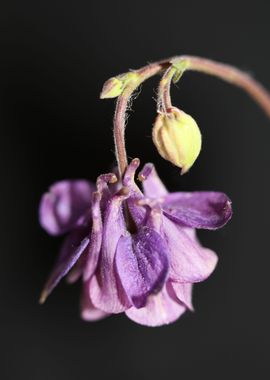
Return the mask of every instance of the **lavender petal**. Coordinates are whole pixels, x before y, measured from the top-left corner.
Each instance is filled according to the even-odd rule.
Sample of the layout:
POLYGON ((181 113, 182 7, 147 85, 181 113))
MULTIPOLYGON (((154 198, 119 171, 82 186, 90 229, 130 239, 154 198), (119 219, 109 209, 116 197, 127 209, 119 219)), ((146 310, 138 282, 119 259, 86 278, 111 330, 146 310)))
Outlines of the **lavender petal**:
POLYGON ((122 236, 118 242, 116 254, 116 268, 121 282, 128 297, 136 308, 140 308, 146 305, 147 297, 151 294, 159 292, 163 286, 167 275, 168 270, 167 247, 166 243, 157 232, 146 226, 140 228, 137 234, 133 235, 122 236))
POLYGON ((144 197, 142 193, 138 187, 135 182, 135 175, 136 171, 139 166, 140 162, 139 159, 134 158, 128 166, 124 175, 123 180, 123 185, 127 187, 129 189, 130 193, 128 198, 127 201, 129 211, 134 221, 137 225, 141 225, 146 215, 145 209, 141 207, 138 207, 138 201, 143 199, 144 197))
POLYGON ((148 197, 153 198, 159 198, 167 195, 168 192, 165 186, 162 182, 157 173, 153 164, 151 163, 147 163, 139 174, 138 178, 142 181, 144 194, 148 197))
POLYGON ((209 249, 203 248, 195 239, 190 237, 185 231, 185 230, 164 216, 163 221, 163 228, 166 240, 169 247, 169 258, 170 266, 169 277, 174 281, 182 283, 191 283, 203 281, 212 273, 216 266, 218 260, 216 254, 209 249))
POLYGON ((175 321, 186 311, 186 307, 173 299, 169 296, 166 285, 163 290, 157 294, 149 296, 145 307, 139 309, 132 307, 125 312, 128 317, 135 322, 147 326, 152 326, 152 327, 164 325, 169 324, 175 321))
POLYGON ((52 235, 58 235, 66 233, 74 228, 79 220, 90 207, 91 195, 95 186, 84 180, 64 180, 56 183, 50 187, 49 192, 44 194, 41 199, 39 211, 40 223, 47 232, 52 235))
POLYGON ((103 231, 103 238, 99 264, 95 274, 92 278, 90 289, 90 296, 95 306, 96 307, 108 313, 118 313, 124 311, 130 304, 122 288, 119 280, 116 275, 115 266, 115 255, 118 242, 121 236, 125 234, 126 228, 122 208, 122 201, 127 198, 127 195, 120 191, 111 200, 105 213, 103 231))
POLYGON ((44 303, 48 296, 57 285, 60 281, 70 270, 75 264, 81 256, 85 251, 89 244, 90 240, 87 236, 82 241, 82 236, 85 232, 83 228, 83 233, 80 229, 76 230, 67 237, 60 252, 59 256, 49 277, 45 285, 40 298, 40 303, 44 303))
POLYGON ((110 315, 108 314, 103 311, 98 309, 94 306, 90 297, 90 293, 89 289, 90 285, 90 281, 88 281, 83 283, 83 287, 82 291, 80 307, 81 307, 81 318, 86 321, 96 321, 104 318, 108 316, 110 315))
POLYGON ((81 256, 77 263, 67 276, 67 283, 73 283, 79 279, 83 274, 83 280, 86 281, 93 275, 96 269, 98 261, 101 248, 102 238, 102 228, 101 207, 100 203, 102 194, 98 192, 94 192, 92 195, 91 212, 91 218, 92 222, 91 235, 90 239, 91 243, 85 255, 81 256))
POLYGON ((185 306, 187 308, 192 311, 194 311, 194 308, 192 302, 192 290, 193 284, 189 283, 177 283, 173 281, 168 281, 168 286, 167 284, 168 291, 171 297, 181 304, 185 306))
POLYGON ((102 223, 101 212, 100 208, 101 194, 98 192, 93 193, 92 206, 92 223, 91 240, 91 244, 87 253, 83 276, 83 280, 86 281, 93 275, 95 271, 97 266, 101 248, 102 240, 102 227, 103 229, 102 223))
POLYGON ((165 215, 175 222, 183 226, 195 228, 211 229, 214 230, 222 227, 229 221, 232 215, 231 201, 224 193, 214 192, 197 192, 191 193, 180 192, 176 193, 171 193, 165 196, 162 206, 165 215))

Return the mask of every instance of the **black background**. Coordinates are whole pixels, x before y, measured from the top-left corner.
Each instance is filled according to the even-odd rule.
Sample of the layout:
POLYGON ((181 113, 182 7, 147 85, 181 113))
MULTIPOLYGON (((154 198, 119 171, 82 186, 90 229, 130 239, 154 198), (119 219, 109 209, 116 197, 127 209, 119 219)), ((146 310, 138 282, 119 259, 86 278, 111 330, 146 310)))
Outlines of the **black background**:
POLYGON ((47 236, 38 225, 37 210, 41 194, 55 181, 65 178, 88 178, 94 181, 98 174, 107 172, 113 162, 112 121, 114 100, 99 101, 99 93, 104 81, 113 75, 142 66, 147 62, 178 54, 195 54, 233 64, 252 73, 270 89, 269 16, 269 2, 233 2, 131 1, 55 1, 10 1, 1 3, 1 58, 0 83, 1 105, 0 167, 1 177, 1 310, 0 317, 1 339, 1 379, 49 380, 54 379, 189 379, 268 378, 269 366, 269 224, 269 206, 270 121, 244 93, 216 79, 193 73, 187 73, 173 92, 174 103, 195 117, 203 134, 203 150, 191 172, 180 178, 178 170, 159 157, 151 141, 151 127, 155 114, 154 91, 158 78, 149 81, 134 104, 126 133, 129 157, 139 156, 142 162, 154 161, 161 176, 170 190, 218 190, 226 192, 233 201, 234 217, 227 227, 217 232, 200 232, 201 241, 219 254, 219 265, 209 280, 196 286, 194 294, 195 313, 188 313, 172 325, 153 329, 137 325, 121 314, 96 323, 87 323, 80 320, 78 311, 79 285, 68 287, 63 281, 44 306, 39 306, 37 300, 44 281, 57 253, 61 240, 47 236))

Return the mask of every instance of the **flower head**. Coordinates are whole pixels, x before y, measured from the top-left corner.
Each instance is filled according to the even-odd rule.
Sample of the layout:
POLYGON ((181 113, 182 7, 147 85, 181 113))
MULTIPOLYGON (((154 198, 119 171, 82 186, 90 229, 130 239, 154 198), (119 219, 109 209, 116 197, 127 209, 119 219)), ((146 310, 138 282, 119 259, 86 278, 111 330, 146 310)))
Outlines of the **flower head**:
POLYGON ((122 181, 118 180, 114 174, 106 174, 99 177, 95 186, 85 181, 62 181, 52 186, 47 194, 42 197, 40 208, 40 222, 47 232, 54 235, 68 233, 58 258, 45 286, 41 298, 42 303, 65 275, 70 283, 82 278, 81 317, 86 320, 96 320, 111 314, 125 312, 128 317, 136 322, 144 325, 155 326, 171 323, 177 319, 188 309, 192 309, 192 284, 205 280, 213 272, 218 259, 214 252, 201 246, 196 236, 195 228, 216 229, 222 227, 231 217, 231 202, 225 194, 216 192, 174 193, 168 192, 157 175, 153 164, 146 164, 138 176, 143 186, 142 192, 136 184, 134 177, 140 161, 135 158, 127 168, 122 181))

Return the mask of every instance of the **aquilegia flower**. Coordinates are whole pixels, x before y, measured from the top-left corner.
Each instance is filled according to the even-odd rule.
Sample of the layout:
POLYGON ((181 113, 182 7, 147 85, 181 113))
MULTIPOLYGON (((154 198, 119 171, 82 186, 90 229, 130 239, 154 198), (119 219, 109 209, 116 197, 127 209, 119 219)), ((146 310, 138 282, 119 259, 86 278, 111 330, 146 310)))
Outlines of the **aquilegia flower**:
POLYGON ((128 164, 124 141, 125 115, 132 93, 144 80, 161 71, 166 70, 159 87, 158 96, 158 115, 159 124, 155 123, 153 135, 155 144, 163 158, 182 168, 182 174, 189 170, 199 154, 201 146, 201 136, 196 122, 188 115, 172 106, 169 94, 171 80, 177 81, 186 69, 193 69, 214 74, 243 87, 270 113, 270 99, 266 91, 250 78, 232 67, 193 57, 181 57, 148 65, 142 69, 115 77, 106 82, 101 93, 102 98, 118 97, 114 121, 114 135, 117 161, 118 165, 117 174, 112 173, 100 175, 95 185, 85 180, 68 180, 55 183, 41 199, 40 208, 40 223, 50 235, 66 235, 60 254, 42 292, 40 301, 42 304, 62 278, 66 276, 69 283, 82 280, 81 315, 84 320, 92 321, 101 319, 109 315, 125 312, 128 317, 137 323, 149 326, 157 326, 170 323, 179 318, 187 309, 192 310, 192 284, 205 280, 213 271, 217 263, 217 256, 212 250, 202 247, 196 235, 196 229, 215 230, 225 225, 232 216, 231 202, 223 192, 181 192, 169 193, 158 176, 153 164, 146 164, 138 175, 138 179, 142 184, 142 191, 136 182, 135 175, 140 164, 139 159, 134 159, 128 164))
POLYGON ((217 255, 212 251, 202 247, 196 237, 195 228, 214 229, 222 227, 231 217, 231 202, 225 194, 216 192, 168 193, 156 173, 153 164, 146 164, 139 177, 143 182, 143 193, 134 182, 134 175, 139 163, 139 159, 134 159, 127 168, 122 183, 117 186, 108 184, 116 179, 114 174, 103 175, 98 178, 96 187, 85 181, 62 181, 52 186, 49 192, 43 196, 40 208, 40 220, 43 227, 50 233, 56 235, 69 232, 59 258, 45 286, 42 298, 46 297, 63 277, 74 267, 70 275, 70 282, 82 277, 83 287, 81 306, 81 316, 87 320, 97 320, 109 314, 125 312, 130 319, 145 325, 156 326, 172 322, 181 316, 187 308, 192 309, 191 293, 193 283, 205 280, 213 271, 217 262, 217 255))

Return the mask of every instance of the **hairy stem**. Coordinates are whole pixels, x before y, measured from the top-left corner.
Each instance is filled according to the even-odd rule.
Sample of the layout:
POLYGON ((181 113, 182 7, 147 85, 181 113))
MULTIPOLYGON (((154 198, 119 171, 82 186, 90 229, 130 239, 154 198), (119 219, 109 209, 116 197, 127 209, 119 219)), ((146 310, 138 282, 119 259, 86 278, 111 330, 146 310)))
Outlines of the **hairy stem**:
POLYGON ((133 72, 137 74, 136 79, 129 82, 119 97, 117 101, 114 119, 114 134, 116 157, 118 164, 120 177, 124 173, 128 164, 125 145, 125 132, 126 114, 130 98, 138 86, 147 79, 165 70, 165 72, 159 86, 158 105, 160 112, 166 112, 172 107, 170 93, 170 87, 172 79, 176 76, 180 77, 183 72, 187 70, 192 70, 215 76, 223 80, 241 88, 249 94, 253 99, 264 111, 270 118, 270 95, 266 89, 258 82, 249 75, 238 69, 232 66, 203 58, 191 56, 180 56, 153 63, 133 72))
POLYGON ((160 112, 167 113, 172 107, 170 91, 170 88, 172 79, 176 72, 176 68, 172 67, 171 65, 165 72, 159 84, 158 93, 158 111, 160 112))
POLYGON ((114 132, 115 150, 118 166, 120 178, 124 173, 128 164, 125 143, 125 136, 126 114, 128 106, 129 101, 134 91, 146 80, 151 77, 155 75, 166 68, 169 64, 168 60, 165 61, 161 61, 156 63, 150 64, 138 70, 134 71, 137 75, 138 73, 137 80, 131 81, 126 87, 122 93, 118 98, 116 105, 115 113, 114 118, 114 132))
POLYGON ((225 64, 220 63, 210 60, 202 58, 189 56, 183 56, 181 59, 185 60, 188 63, 187 70, 191 70, 196 71, 215 76, 224 80, 225 81, 230 83, 241 88, 248 93, 259 106, 264 110, 266 114, 270 117, 270 95, 268 91, 257 81, 248 74, 232 66, 225 64))

